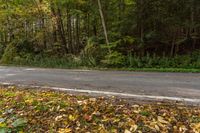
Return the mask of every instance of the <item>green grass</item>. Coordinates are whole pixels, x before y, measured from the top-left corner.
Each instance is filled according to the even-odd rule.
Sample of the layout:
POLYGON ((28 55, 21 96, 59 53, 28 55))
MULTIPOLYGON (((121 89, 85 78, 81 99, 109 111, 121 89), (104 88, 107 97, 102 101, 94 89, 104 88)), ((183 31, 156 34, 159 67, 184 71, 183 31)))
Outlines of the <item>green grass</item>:
POLYGON ((65 64, 59 65, 53 64, 55 65, 47 64, 41 63, 43 64, 36 63, 38 64, 0 64, 0 65, 5 66, 9 66, 24 67, 28 67, 45 68, 49 68, 66 69, 77 69, 92 70, 109 71, 126 71, 143 72, 169 72, 186 73, 200 73, 200 69, 190 68, 114 68, 98 67, 89 67, 85 66, 71 65, 66 64, 65 66, 65 64))
POLYGON ((106 67, 106 66, 101 64, 96 66, 91 65, 86 63, 87 61, 82 60, 77 58, 78 59, 58 58, 40 58, 25 59, 21 58, 16 58, 15 60, 8 64, 0 64, 0 65, 11 66, 30 67, 49 68, 69 69, 83 69, 96 70, 113 71, 111 70, 118 71, 126 71, 153 72, 178 72, 195 73, 199 73, 200 71, 200 69, 198 69, 197 65, 188 65, 178 66, 174 65, 174 66, 169 65, 165 67, 162 63, 162 65, 154 65, 148 66, 148 63, 142 63, 144 64, 143 67, 137 67, 137 64, 136 66, 128 67, 128 65, 124 65, 124 67, 119 67, 121 68, 115 67, 106 67), (144 65, 147 64, 147 66, 144 65))
POLYGON ((180 72, 195 73, 199 73, 200 71, 200 69, 186 68, 124 68, 120 70, 136 71, 151 72, 180 72))

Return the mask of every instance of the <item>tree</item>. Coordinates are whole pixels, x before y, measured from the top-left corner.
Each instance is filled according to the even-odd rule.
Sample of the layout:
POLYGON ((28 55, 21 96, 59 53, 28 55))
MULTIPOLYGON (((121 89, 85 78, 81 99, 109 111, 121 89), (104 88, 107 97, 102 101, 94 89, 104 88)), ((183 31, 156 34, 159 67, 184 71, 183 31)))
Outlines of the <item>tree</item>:
MULTIPOLYGON (((85 48, 89 40, 94 40, 95 44, 102 48, 106 43, 109 54, 113 52, 118 53, 117 55, 121 55, 126 56, 131 53, 138 56, 152 55, 161 56, 163 55, 172 57, 178 55, 191 53, 200 48, 200 4, 199 0, 146 0, 73 0, 20 0, 0 0, 0 44, 3 52, 11 43, 16 48, 22 42, 27 43, 19 47, 31 46, 33 50, 32 54, 39 55, 62 57, 69 54, 79 56, 85 48)), ((105 55, 104 49, 102 52, 105 58, 105 55)), ((21 52, 19 48, 18 52, 21 52)))
POLYGON ((106 43, 108 46, 109 53, 111 53, 111 51, 109 45, 108 35, 106 26, 104 17, 102 9, 101 2, 102 1, 98 0, 99 11, 100 13, 102 24, 103 28, 106 41, 106 43))

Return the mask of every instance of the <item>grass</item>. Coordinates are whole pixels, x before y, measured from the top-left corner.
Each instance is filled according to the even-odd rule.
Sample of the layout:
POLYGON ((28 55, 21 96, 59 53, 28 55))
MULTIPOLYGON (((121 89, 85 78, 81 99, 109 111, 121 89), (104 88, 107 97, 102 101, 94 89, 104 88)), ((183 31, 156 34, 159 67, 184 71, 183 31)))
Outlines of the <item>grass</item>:
POLYGON ((200 108, 170 102, 168 103, 137 104, 131 104, 119 99, 113 98, 107 98, 101 97, 97 98, 85 96, 77 96, 59 92, 44 90, 21 89, 13 87, 0 87, 0 133, 15 132, 21 133, 26 132, 30 133, 35 132, 47 132, 52 133, 56 132, 61 133, 70 133, 74 132, 83 133, 87 132, 96 133, 111 133, 154 132, 200 132, 200 108))
POLYGON ((0 65, 5 66, 10 66, 25 67, 29 67, 46 68, 50 68, 67 69, 83 69, 92 70, 109 71, 126 71, 143 72, 169 72, 186 73, 200 73, 200 69, 194 68, 124 68, 126 67, 122 68, 113 68, 99 67, 95 67, 89 66, 91 67, 85 66, 74 65, 62 64, 53 64, 55 65, 50 64, 46 63, 48 64, 41 63, 43 64, 35 63, 37 64, 19 64, 15 63, 13 64, 0 64, 0 65))
MULTIPOLYGON (((36 58, 27 59, 19 58, 15 58, 15 60, 9 63, 5 64, 0 63, 2 64, 0 65, 17 66, 35 67, 50 68, 70 69, 82 69, 101 70, 112 70, 129 71, 133 71, 152 72, 182 72, 195 73, 199 73, 200 71, 199 67, 198 67, 197 62, 195 66, 194 64, 192 65, 191 63, 189 66, 185 65, 180 65, 180 60, 177 64, 172 61, 173 66, 171 68, 168 61, 168 67, 162 67, 165 65, 161 64, 160 63, 161 67, 159 67, 159 60, 157 65, 150 65, 151 67, 148 66, 148 60, 144 61, 142 67, 138 67, 136 64, 137 67, 129 67, 125 65, 125 67, 107 67, 104 65, 103 64, 99 65, 94 65, 88 64, 88 61, 85 61, 78 58, 72 57, 74 58, 60 58, 54 57, 50 58, 34 57, 36 58), (193 68, 192 66, 194 65, 194 66, 193 68)), ((138 61, 139 65, 140 63, 142 61, 138 61)), ((167 65, 167 61, 165 59, 166 63, 167 65)), ((154 63, 156 60, 155 58, 154 63)))
POLYGON ((200 69, 190 68, 122 68, 122 70, 135 71, 151 72, 179 72, 194 73, 199 73, 200 71, 200 69))

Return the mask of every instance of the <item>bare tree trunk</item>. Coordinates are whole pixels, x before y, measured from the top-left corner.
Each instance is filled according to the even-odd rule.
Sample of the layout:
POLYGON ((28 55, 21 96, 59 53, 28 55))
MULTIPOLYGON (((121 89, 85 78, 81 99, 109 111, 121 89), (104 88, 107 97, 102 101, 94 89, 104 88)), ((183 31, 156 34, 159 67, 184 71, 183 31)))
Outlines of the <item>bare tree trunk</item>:
POLYGON ((76 46, 77 48, 76 49, 76 53, 78 53, 80 49, 80 32, 79 34, 80 30, 80 18, 78 14, 76 17, 77 18, 76 23, 76 34, 77 40, 76 38, 77 42, 76 46))
POLYGON ((170 56, 173 57, 175 55, 173 54, 177 54, 175 52, 176 38, 176 30, 174 30, 174 31, 173 35, 174 33, 173 37, 171 49, 170 56))
POLYGON ((190 36, 192 39, 192 46, 193 50, 195 50, 196 40, 195 36, 194 38, 192 34, 195 32, 194 22, 195 24, 194 20, 195 22, 194 16, 195 18, 195 13, 194 4, 194 0, 191 0, 191 8, 190 6, 191 10, 190 8, 191 12, 190 15, 190 19, 191 23, 190 21, 192 27, 190 27, 190 36))
POLYGON ((89 39, 90 35, 90 15, 91 14, 87 13, 87 29, 86 27, 87 31, 87 36, 89 39))
POLYGON ((109 41, 108 37, 107 30, 104 17, 102 9, 101 1, 99 0, 98 1, 99 10, 100 14, 103 28, 106 41, 106 43, 108 46, 108 50, 111 55, 111 50, 109 46, 109 41))
POLYGON ((68 39, 69 49, 69 53, 73 53, 74 49, 73 51, 73 44, 72 31, 72 24, 70 23, 72 23, 70 11, 71 10, 67 9, 67 25, 68 39))
POLYGON ((62 42, 62 43, 64 50, 65 53, 68 53, 67 44, 66 40, 64 27, 62 17, 61 10, 62 9, 58 8, 58 20, 57 18, 58 24, 58 29, 59 29, 62 42))

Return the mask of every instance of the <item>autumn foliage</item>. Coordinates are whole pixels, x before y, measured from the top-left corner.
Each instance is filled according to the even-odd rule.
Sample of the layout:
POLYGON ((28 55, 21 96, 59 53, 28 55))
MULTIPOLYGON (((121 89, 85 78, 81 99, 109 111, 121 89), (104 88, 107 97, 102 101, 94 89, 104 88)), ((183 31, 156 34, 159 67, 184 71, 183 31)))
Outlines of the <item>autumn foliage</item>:
POLYGON ((200 108, 196 107, 186 106, 179 104, 164 103, 144 104, 133 104, 114 98, 105 98, 101 97, 97 98, 93 98, 85 96, 77 96, 71 95, 61 92, 34 90, 21 90, 11 87, 6 89, 1 87, 0 92, 0 133, 15 132, 23 132, 32 133, 30 132, 40 133, 44 132, 51 133, 55 132, 64 133, 130 133, 137 132, 135 133, 150 132, 163 132, 198 133, 200 132, 200 108))

